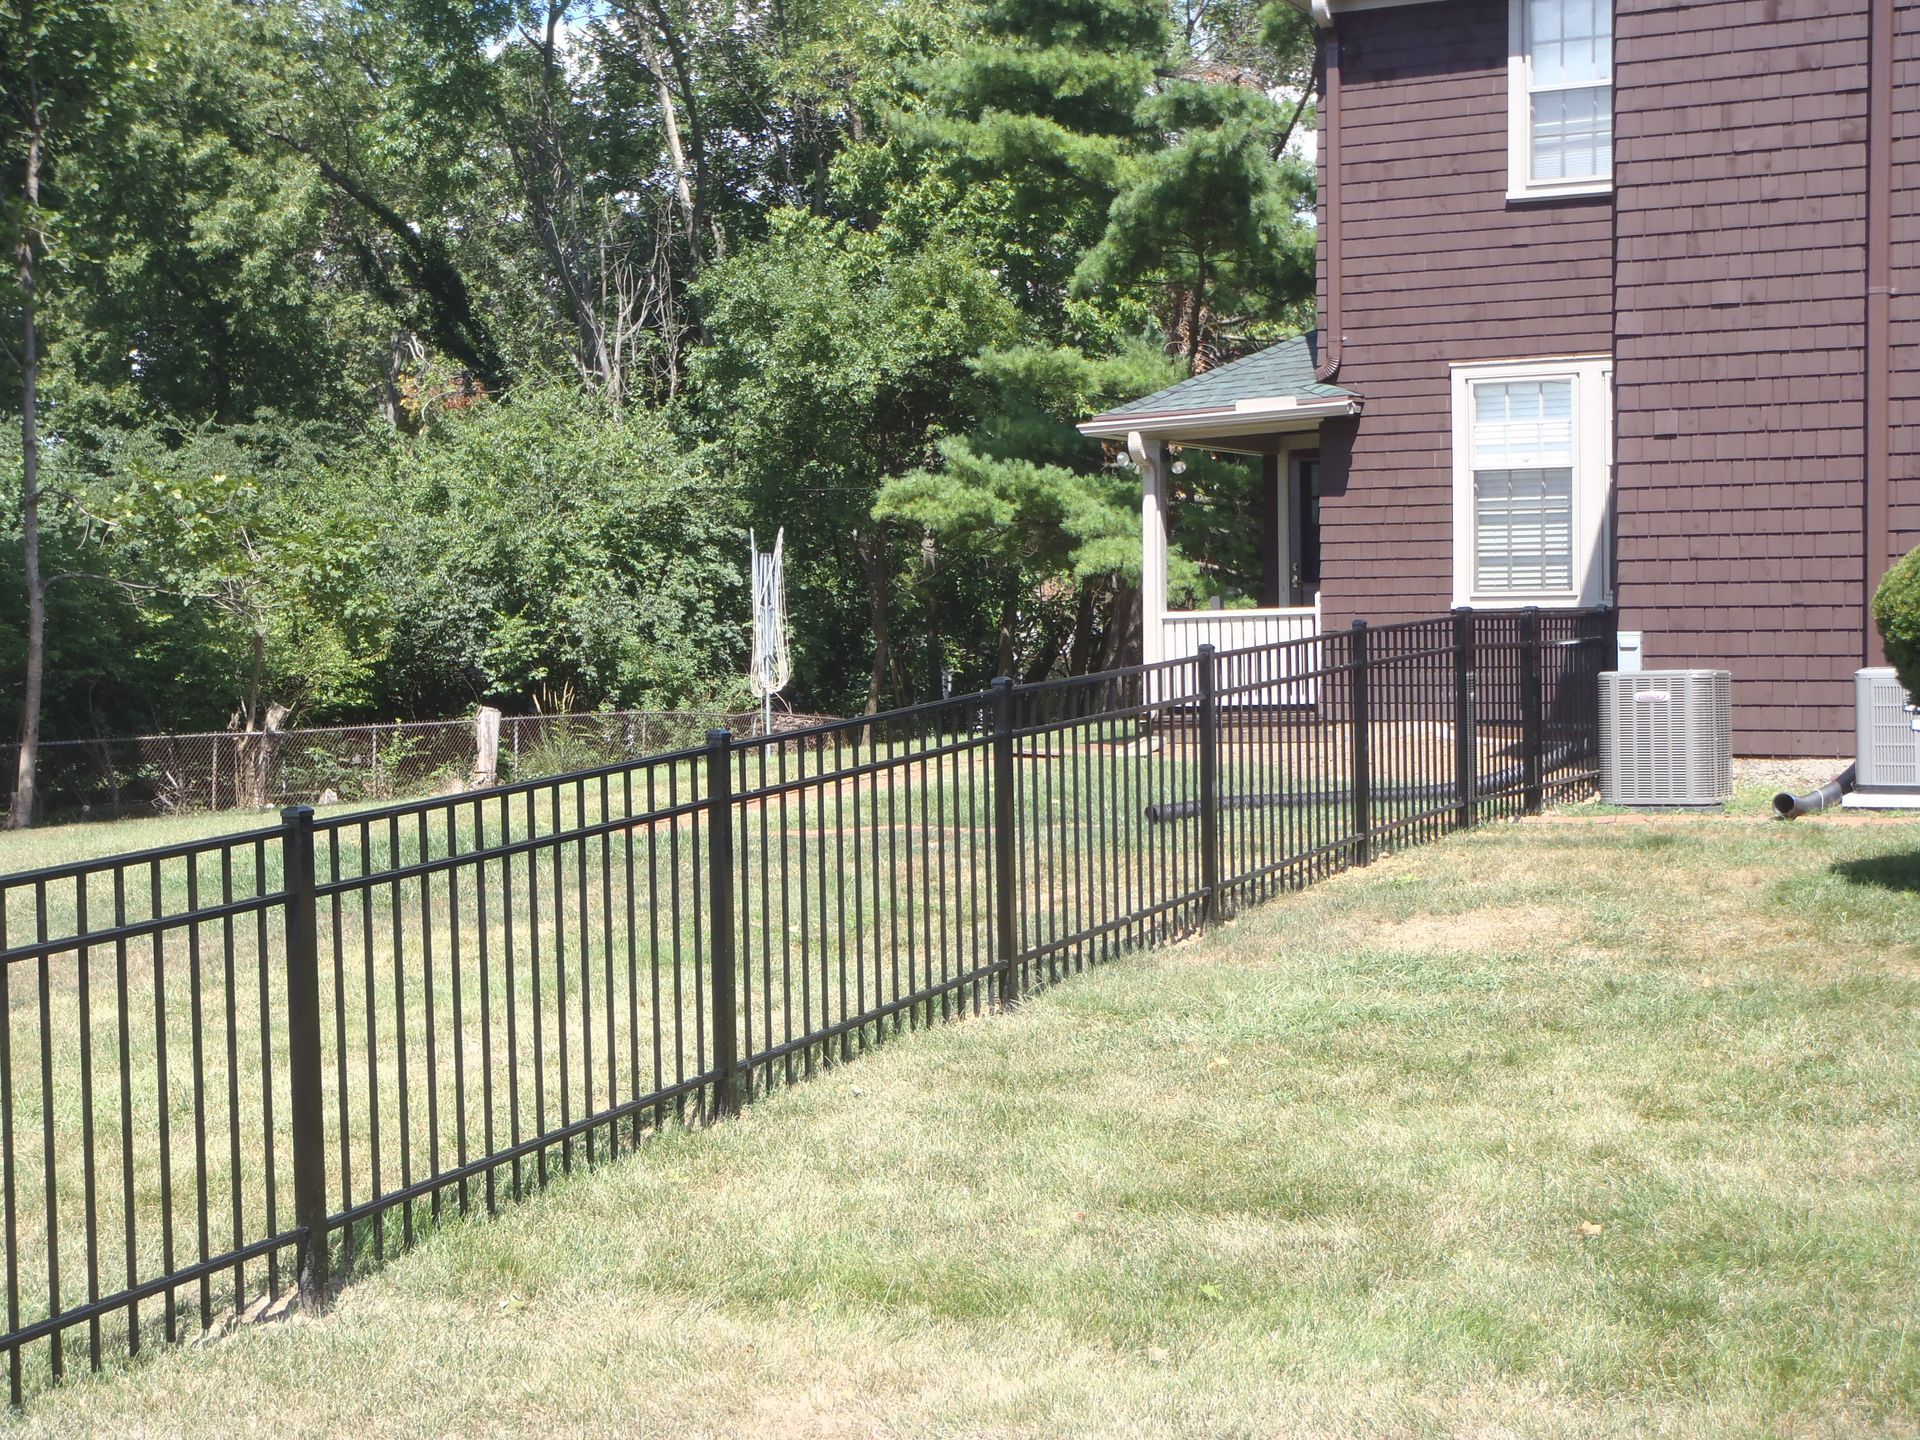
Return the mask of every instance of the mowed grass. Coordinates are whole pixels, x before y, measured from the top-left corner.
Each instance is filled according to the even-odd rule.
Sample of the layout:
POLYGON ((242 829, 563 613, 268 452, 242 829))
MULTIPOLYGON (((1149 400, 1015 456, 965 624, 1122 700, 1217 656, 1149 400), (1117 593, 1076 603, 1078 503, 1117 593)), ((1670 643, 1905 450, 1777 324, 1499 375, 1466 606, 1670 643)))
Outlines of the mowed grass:
POLYGON ((452 1225, 339 1296, 331 1311, 168 1352, 37 1397, 17 1422, 28 1433, 200 1434, 270 1426, 275 1434, 1052 1435, 1911 1435, 1920 1424, 1920 825, 1673 819, 1631 824, 1551 819, 1450 839, 1270 905, 1195 943, 1127 957, 1039 996, 1014 1014, 926 1030, 706 1131, 667 1131, 634 1156, 577 1177, 490 1222, 452 1225))

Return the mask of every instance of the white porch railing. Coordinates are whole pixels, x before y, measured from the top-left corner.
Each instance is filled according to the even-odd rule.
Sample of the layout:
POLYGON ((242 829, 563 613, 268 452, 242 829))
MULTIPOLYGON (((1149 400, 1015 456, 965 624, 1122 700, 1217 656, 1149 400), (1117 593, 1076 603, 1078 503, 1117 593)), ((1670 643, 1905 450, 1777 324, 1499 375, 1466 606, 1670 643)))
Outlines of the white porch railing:
MULTIPOLYGON (((1204 643, 1223 651, 1279 646, 1284 642, 1309 639, 1321 633, 1321 614, 1317 598, 1312 606, 1304 607, 1168 612, 1161 617, 1162 657, 1169 661, 1193 658, 1204 643)), ((1294 650, 1274 650, 1235 665, 1231 677, 1222 675, 1222 682, 1235 688, 1221 697, 1223 705, 1307 705, 1315 702, 1316 681, 1296 678, 1301 671, 1314 668, 1313 651, 1319 647, 1304 647, 1294 650)))

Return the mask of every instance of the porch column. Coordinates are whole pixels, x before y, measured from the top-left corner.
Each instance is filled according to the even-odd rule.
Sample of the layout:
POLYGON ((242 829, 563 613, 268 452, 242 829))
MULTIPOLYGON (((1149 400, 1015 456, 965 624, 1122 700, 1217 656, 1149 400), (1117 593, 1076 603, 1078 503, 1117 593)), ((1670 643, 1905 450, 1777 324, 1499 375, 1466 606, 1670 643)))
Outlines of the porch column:
POLYGON ((1148 441, 1139 431, 1128 434, 1127 450, 1140 472, 1142 484, 1141 528, 1142 532, 1142 569, 1140 585, 1143 663, 1153 664, 1165 658, 1163 624, 1167 606, 1167 546, 1164 485, 1165 448, 1157 441, 1148 441))
POLYGON ((1291 603, 1288 575, 1290 563, 1286 518, 1288 508, 1282 479, 1284 454, 1268 454, 1260 457, 1259 515, 1260 519, 1259 558, 1261 570, 1258 604, 1267 608, 1281 608, 1291 603))

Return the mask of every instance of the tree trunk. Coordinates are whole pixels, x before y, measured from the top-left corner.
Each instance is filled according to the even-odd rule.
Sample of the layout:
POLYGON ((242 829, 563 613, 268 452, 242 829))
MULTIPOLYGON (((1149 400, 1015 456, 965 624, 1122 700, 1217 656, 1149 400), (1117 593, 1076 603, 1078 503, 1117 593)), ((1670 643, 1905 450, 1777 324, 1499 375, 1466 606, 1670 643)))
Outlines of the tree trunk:
POLYGON ((1064 646, 1066 635, 1064 628, 1049 631, 1040 649, 1032 656, 1019 683, 1030 685, 1038 684, 1048 679, 1064 646))
POLYGON ((663 131, 675 184, 674 188, 686 229, 692 266, 696 275, 704 267, 704 251, 699 231, 700 219, 690 179, 690 168, 679 124, 673 95, 665 74, 665 67, 650 47, 644 57, 654 76, 658 103, 661 111, 663 131))
POLYGON ((1208 279, 1208 262, 1204 252, 1199 255, 1195 285, 1190 299, 1187 323, 1186 363, 1189 375, 1195 374, 1201 347, 1201 329, 1204 317, 1204 302, 1208 279))
POLYGON ((1076 609, 1071 642, 1068 648, 1068 675, 1075 676, 1092 673, 1092 664, 1100 636, 1097 624, 1099 589, 1093 582, 1085 582, 1080 588, 1076 609))
POLYGON ((1004 602, 997 630, 996 677, 1012 677, 1015 658, 1015 629, 1017 622, 1017 603, 1010 597, 1004 602))
POLYGON ((36 86, 30 79, 28 141, 24 180, 25 212, 18 252, 22 315, 22 508, 23 564, 28 613, 20 743, 14 791, 6 823, 9 829, 25 828, 33 823, 38 809, 37 764, 44 686, 46 589, 40 562, 37 407, 38 354, 35 303, 35 260, 40 167, 45 123, 36 86))
POLYGON ((1139 593, 1137 587, 1122 582, 1115 587, 1109 608, 1101 647, 1095 664, 1098 671, 1107 671, 1138 660, 1142 652, 1137 638, 1140 616, 1139 593))
POLYGON ((865 713, 871 715, 879 711, 882 689, 891 666, 890 627, 886 557, 887 549, 884 534, 876 529, 856 536, 856 545, 861 570, 868 592, 870 623, 874 638, 874 651, 865 713))

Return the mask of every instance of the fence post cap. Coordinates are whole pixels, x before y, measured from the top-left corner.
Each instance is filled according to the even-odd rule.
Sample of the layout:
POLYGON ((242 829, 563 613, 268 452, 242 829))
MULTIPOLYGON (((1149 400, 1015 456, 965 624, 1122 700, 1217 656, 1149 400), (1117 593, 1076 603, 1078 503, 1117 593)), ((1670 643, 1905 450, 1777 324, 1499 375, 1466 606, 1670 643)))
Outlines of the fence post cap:
POLYGON ((1011 677, 1002 675, 993 677, 989 682, 989 689, 1010 688, 1014 683, 1011 677))
POLYGON ((1362 618, 1356 618, 1351 623, 1350 628, 1354 630, 1364 630, 1368 628, 1368 622, 1362 618))
POLYGON ((1457 616, 1473 614, 1475 607, 1465 604, 1453 606, 1450 613, 1457 616))
POLYGON ((290 825, 299 825, 312 822, 315 812, 312 806, 301 804, 285 806, 281 811, 282 821, 290 825))
POLYGON ((707 740, 709 744, 721 744, 731 742, 731 730, 726 727, 712 727, 707 732, 707 740))

